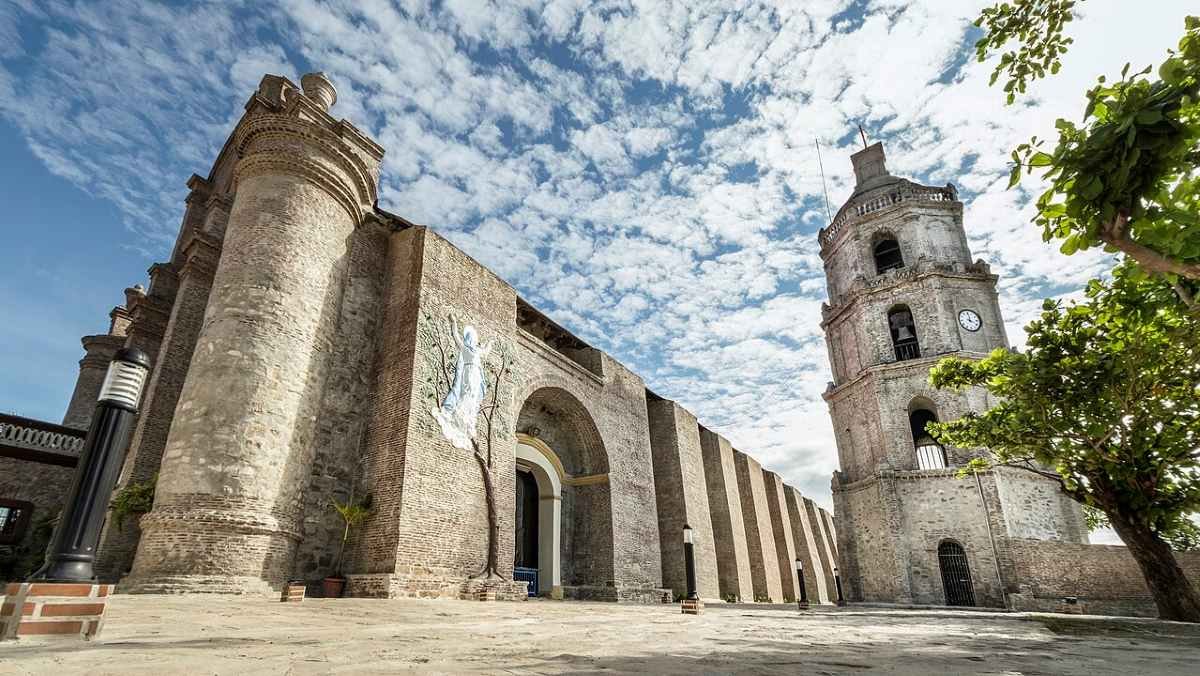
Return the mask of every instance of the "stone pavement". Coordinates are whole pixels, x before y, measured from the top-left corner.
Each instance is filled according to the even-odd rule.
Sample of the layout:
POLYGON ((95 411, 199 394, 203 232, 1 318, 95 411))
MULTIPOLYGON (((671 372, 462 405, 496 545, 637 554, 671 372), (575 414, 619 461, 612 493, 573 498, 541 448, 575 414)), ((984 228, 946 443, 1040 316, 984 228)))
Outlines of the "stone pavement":
POLYGON ((91 643, 48 643, 27 639, 0 645, 0 674, 112 674, 547 673, 808 674, 1110 674, 1138 675, 1195 673, 1200 660, 1200 627, 1144 620, 930 610, 822 607, 800 615, 791 606, 711 605, 698 617, 682 616, 677 606, 635 606, 574 602, 485 603, 461 601, 309 599, 300 604, 285 604, 255 597, 118 595, 112 599, 103 637, 91 643))

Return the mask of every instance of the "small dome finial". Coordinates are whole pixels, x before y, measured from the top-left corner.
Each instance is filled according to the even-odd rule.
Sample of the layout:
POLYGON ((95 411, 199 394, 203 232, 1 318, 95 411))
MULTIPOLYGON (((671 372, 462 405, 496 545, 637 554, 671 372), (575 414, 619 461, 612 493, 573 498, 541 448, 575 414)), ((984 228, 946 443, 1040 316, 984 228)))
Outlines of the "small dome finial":
POLYGON ((332 83, 323 72, 314 72, 303 75, 301 79, 301 86, 304 94, 326 112, 337 102, 337 93, 332 83))

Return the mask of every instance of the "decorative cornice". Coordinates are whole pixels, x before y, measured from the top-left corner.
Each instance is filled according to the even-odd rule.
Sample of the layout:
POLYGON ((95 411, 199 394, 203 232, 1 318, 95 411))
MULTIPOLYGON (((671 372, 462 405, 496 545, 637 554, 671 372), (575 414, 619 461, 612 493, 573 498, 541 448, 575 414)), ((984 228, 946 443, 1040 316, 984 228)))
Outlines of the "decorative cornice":
MULTIPOLYGON (((880 469, 858 480, 840 483, 831 487, 834 493, 845 492, 857 492, 885 481, 906 481, 913 482, 934 480, 951 479, 959 480, 957 475, 960 468, 955 467, 933 470, 908 470, 880 469)), ((994 472, 990 469, 976 471, 978 475, 982 477, 991 476, 994 472)))
POLYGON ((961 211, 962 205, 958 200, 957 190, 950 184, 944 187, 925 186, 905 179, 897 179, 895 181, 851 197, 841 208, 829 226, 820 230, 818 234, 818 239, 823 257, 831 246, 839 242, 847 231, 852 230, 849 226, 875 218, 880 214, 893 212, 895 208, 918 201, 924 204, 951 204, 961 211))
POLYGON ((239 159, 234 171, 235 186, 250 176, 274 173, 282 173, 303 178, 326 191, 349 213, 356 224, 362 223, 363 215, 372 209, 377 197, 375 174, 356 153, 350 151, 340 137, 320 125, 284 114, 264 113, 250 118, 235 132, 235 145, 239 159))
POLYGON ((827 388, 822 394, 823 399, 830 403, 841 398, 843 395, 862 381, 873 376, 890 372, 914 369, 919 370, 923 367, 927 372, 937 361, 950 356, 961 358, 978 360, 988 357, 987 353, 982 353, 963 350, 954 351, 926 356, 915 359, 900 361, 885 362, 864 367, 853 378, 842 384, 827 388))
POLYGON ((922 260, 911 266, 890 270, 882 274, 871 277, 859 276, 854 279, 849 290, 843 294, 832 304, 823 304, 821 328, 825 328, 846 311, 853 306, 863 297, 889 291, 902 284, 914 283, 930 277, 952 278, 985 281, 995 284, 999 277, 990 272, 990 266, 981 260, 969 264, 936 262, 927 260, 922 260))

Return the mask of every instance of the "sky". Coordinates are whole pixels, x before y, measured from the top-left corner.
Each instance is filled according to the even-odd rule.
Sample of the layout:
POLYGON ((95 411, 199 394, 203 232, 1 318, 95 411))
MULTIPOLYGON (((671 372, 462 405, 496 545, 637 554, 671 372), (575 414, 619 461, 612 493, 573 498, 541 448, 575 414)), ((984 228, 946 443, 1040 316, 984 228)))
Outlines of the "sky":
POLYGON ((379 205, 416 222, 429 225, 499 274, 548 316, 637 371, 655 392, 688 408, 706 425, 827 508, 837 456, 823 392, 831 375, 819 321, 826 293, 816 234, 827 222, 815 142, 820 143, 831 211, 853 191, 849 155, 861 147, 856 125, 885 146, 890 172, 932 185, 956 184, 966 204, 964 222, 973 252, 1001 276, 999 290, 1010 341, 1018 346, 1043 297, 1071 296, 1112 263, 1099 253, 1062 257, 1030 221, 1036 183, 1006 191, 1009 151, 1032 135, 1051 136, 1056 117, 1081 118, 1085 92, 1099 75, 1160 62, 1181 35, 1190 0, 1087 0, 1068 30, 1077 40, 1059 73, 1012 106, 987 82, 992 68, 973 59, 975 0, 650 1, 518 0, 236 0, 184 3, 0 0, 0 308, 0 410, 47 420, 61 420, 75 379, 82 335, 103 332, 124 287, 145 282, 148 265, 168 257, 182 216, 187 177, 207 172, 262 75, 326 71, 340 93, 332 114, 349 120, 386 147, 379 205))

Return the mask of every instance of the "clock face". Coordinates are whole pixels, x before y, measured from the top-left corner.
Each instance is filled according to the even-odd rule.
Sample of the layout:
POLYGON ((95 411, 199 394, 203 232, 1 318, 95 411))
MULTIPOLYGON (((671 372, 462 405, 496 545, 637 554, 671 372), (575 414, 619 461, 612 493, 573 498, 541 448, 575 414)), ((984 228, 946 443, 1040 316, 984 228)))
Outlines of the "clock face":
POLYGON ((972 310, 964 309, 958 315, 958 320, 961 326, 965 329, 972 332, 977 331, 981 328, 982 322, 980 316, 972 310))

